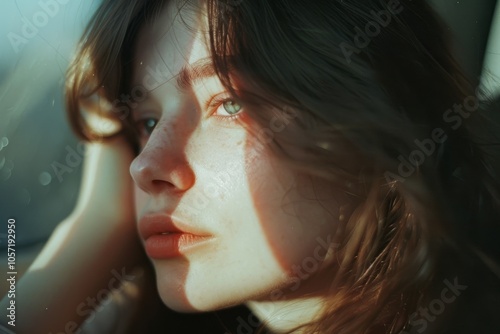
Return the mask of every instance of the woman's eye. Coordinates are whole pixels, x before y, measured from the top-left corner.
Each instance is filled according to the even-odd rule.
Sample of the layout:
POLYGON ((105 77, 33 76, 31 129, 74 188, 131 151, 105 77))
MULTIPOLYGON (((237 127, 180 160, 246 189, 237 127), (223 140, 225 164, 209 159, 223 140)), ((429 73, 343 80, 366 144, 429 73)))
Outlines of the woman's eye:
POLYGON ((147 118, 140 120, 136 121, 136 128, 140 137, 143 138, 147 138, 150 136, 154 129, 157 124, 157 120, 153 118, 147 118))
POLYGON ((239 113, 242 109, 241 105, 233 99, 226 99, 222 101, 221 102, 215 113, 218 116, 234 116, 239 113))

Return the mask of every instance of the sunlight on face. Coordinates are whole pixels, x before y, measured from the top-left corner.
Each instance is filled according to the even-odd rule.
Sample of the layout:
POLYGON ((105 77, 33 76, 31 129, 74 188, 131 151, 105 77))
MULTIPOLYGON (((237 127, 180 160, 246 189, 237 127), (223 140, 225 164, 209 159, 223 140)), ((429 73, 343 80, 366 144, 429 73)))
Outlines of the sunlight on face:
POLYGON ((268 300, 291 297, 323 288, 321 279, 310 284, 305 280, 318 271, 331 241, 338 213, 337 205, 326 187, 293 172, 269 153, 267 149, 260 150, 242 123, 250 121, 243 105, 232 99, 208 65, 209 53, 206 43, 206 13, 184 8, 178 16, 177 5, 172 1, 153 24, 146 24, 140 31, 135 48, 133 85, 142 85, 149 90, 148 97, 134 109, 134 117, 141 133, 142 150, 130 167, 135 184, 136 209, 140 232, 155 269, 160 296, 167 306, 180 311, 212 310, 253 300, 268 300), (199 77, 187 80, 188 74, 199 77))

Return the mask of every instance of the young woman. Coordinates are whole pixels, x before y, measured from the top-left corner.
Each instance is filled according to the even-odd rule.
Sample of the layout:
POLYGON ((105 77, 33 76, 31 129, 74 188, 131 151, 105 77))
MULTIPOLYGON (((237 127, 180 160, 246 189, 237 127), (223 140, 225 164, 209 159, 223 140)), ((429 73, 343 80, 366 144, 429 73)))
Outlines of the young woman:
MULTIPOLYGON (((500 235, 500 133, 498 105, 487 102, 482 91, 471 86, 451 54, 449 40, 442 22, 425 2, 388 0, 340 1, 252 0, 218 1, 145 0, 139 1, 104 1, 87 28, 68 76, 67 102, 71 125, 80 137, 92 143, 85 176, 88 180, 68 229, 85 231, 99 236, 92 251, 71 277, 81 284, 82 265, 99 264, 92 272, 135 261, 125 253, 139 254, 133 239, 134 227, 155 271, 158 295, 167 307, 178 312, 208 312, 244 304, 255 314, 238 322, 237 333, 253 333, 259 330, 282 333, 499 333, 496 315, 500 308, 500 250, 495 242, 500 235), (104 249, 112 254, 97 260, 104 249), (132 181, 125 175, 129 166, 132 181)), ((64 319, 76 319, 72 306, 58 311, 64 319)), ((106 280, 98 274, 83 286, 97 287, 106 280)), ((66 267, 58 260, 61 276, 66 267)), ((75 306, 82 296, 72 297, 75 306)))

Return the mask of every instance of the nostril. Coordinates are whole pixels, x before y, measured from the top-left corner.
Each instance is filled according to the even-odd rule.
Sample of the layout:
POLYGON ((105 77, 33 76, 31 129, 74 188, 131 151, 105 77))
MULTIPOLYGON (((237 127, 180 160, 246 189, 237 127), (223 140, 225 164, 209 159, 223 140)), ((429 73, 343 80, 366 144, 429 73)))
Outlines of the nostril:
POLYGON ((175 188, 175 185, 167 181, 155 179, 151 181, 151 183, 152 187, 156 190, 163 190, 166 188, 175 188))

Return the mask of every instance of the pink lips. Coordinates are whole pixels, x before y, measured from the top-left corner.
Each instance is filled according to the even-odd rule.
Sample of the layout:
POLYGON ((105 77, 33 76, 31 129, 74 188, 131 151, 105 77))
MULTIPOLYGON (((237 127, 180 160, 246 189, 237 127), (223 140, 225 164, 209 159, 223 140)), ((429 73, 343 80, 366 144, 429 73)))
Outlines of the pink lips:
POLYGON ((203 231, 197 229, 191 226, 176 222, 174 223, 172 219, 168 216, 163 214, 150 214, 141 218, 139 224, 139 233, 141 237, 145 242, 145 249, 148 256, 157 259, 166 259, 180 256, 192 248, 198 246, 199 244, 210 240, 212 236, 203 231))

